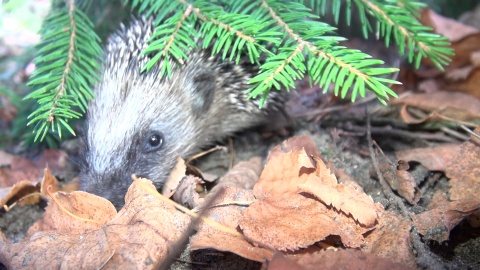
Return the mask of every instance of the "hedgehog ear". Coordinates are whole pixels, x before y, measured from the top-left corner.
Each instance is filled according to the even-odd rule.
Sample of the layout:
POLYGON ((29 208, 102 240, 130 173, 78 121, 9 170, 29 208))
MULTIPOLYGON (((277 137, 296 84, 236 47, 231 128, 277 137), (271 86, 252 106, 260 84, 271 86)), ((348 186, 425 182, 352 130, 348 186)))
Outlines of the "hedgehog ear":
POLYGON ((195 75, 192 79, 192 87, 193 85, 192 94, 192 110, 194 115, 198 116, 202 115, 208 111, 213 101, 216 87, 216 79, 212 72, 203 71, 195 75))

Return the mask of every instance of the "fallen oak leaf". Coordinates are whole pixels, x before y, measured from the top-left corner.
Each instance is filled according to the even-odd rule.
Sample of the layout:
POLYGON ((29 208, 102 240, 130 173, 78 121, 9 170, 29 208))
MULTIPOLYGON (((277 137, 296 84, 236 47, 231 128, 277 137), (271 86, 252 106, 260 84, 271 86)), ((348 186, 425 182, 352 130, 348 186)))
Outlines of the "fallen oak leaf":
POLYGON ((475 28, 475 27, 464 24, 456 20, 445 17, 438 14, 429 8, 426 8, 421 11, 421 16, 420 21, 425 25, 432 27, 436 33, 440 34, 448 38, 450 42, 455 42, 464 38, 467 36, 478 33, 480 32, 480 30, 475 28))
POLYGON ((40 191, 43 195, 47 195, 48 193, 53 193, 61 190, 60 185, 56 177, 51 174, 51 172, 48 167, 44 169, 44 173, 42 181, 40 183, 40 191), (48 188, 48 192, 47 191, 48 188))
POLYGON ((244 189, 251 190, 257 182, 259 177, 262 170, 262 161, 260 157, 253 157, 249 160, 240 162, 234 166, 231 170, 229 170, 227 174, 221 178, 219 182, 223 185, 226 184, 236 186, 244 189))
POLYGON ((4 168, 0 168, 0 186, 9 186, 23 180, 28 180, 34 184, 38 182, 42 179, 44 170, 47 166, 56 174, 65 175, 65 168, 67 161, 67 155, 65 152, 53 149, 46 149, 37 159, 33 160, 28 159, 18 156, 13 156, 0 151, 0 156, 3 160, 2 164, 8 166, 4 168))
POLYGON ((434 113, 438 114, 461 121, 476 120, 480 119, 480 100, 473 97, 467 94, 456 92, 450 92, 441 91, 425 94, 413 94, 397 99, 390 101, 390 104, 403 106, 401 115, 406 123, 420 123, 427 120, 431 117, 435 117, 434 113), (430 113, 432 115, 424 119, 414 119, 410 117, 406 109, 409 106, 414 107, 430 113))
POLYGON ((300 150, 304 149, 309 156, 320 156, 320 155, 314 142, 310 137, 303 135, 301 136, 297 136, 287 139, 289 140, 284 141, 278 146, 271 150, 267 158, 267 162, 271 159, 279 155, 292 151, 300 150))
MULTIPOLYGON (((478 91, 478 87, 480 80, 480 66, 470 68, 468 71, 471 71, 467 74, 467 77, 463 79, 459 79, 455 80, 448 77, 442 80, 438 82, 443 82, 445 89, 451 91, 462 92, 471 96, 475 98, 480 99, 480 91, 478 91)), ((461 70, 467 71, 468 68, 467 66, 461 70)), ((479 36, 476 40, 480 40, 480 33, 479 36)), ((445 75, 451 75, 452 72, 445 75)), ((479 60, 473 59, 477 62, 479 60)), ((458 75, 457 73, 453 75, 458 75)), ((479 48, 480 50, 480 45, 479 48)))

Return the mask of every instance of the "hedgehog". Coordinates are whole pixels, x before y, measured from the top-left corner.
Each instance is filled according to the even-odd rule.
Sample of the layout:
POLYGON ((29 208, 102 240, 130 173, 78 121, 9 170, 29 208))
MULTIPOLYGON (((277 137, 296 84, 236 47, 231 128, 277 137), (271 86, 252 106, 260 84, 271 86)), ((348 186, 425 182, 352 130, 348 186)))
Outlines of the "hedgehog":
POLYGON ((95 97, 89 104, 84 135, 83 164, 80 169, 81 189, 108 199, 118 209, 124 205, 124 197, 132 181, 132 174, 152 180, 157 189, 161 188, 175 164, 178 156, 186 158, 198 152, 202 149, 236 132, 268 123, 273 119, 285 118, 283 107, 286 97, 283 91, 271 91, 261 110, 259 106, 259 100, 249 98, 245 91, 249 86, 248 81, 259 72, 258 66, 251 64, 247 57, 238 64, 222 61, 221 57, 212 55, 210 49, 194 49, 190 52, 188 60, 172 71, 171 78, 161 78, 159 65, 146 72, 141 72, 141 68, 152 58, 141 53, 148 46, 147 41, 154 31, 152 20, 140 19, 132 19, 129 27, 121 26, 119 30, 108 39, 104 52, 103 73, 99 82, 94 88, 95 97))

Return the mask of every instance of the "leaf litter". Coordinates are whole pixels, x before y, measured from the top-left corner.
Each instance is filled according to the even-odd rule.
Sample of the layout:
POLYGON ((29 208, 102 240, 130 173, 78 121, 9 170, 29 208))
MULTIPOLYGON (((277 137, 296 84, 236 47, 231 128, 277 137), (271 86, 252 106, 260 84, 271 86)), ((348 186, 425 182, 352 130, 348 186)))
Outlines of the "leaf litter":
MULTIPOLYGON (((339 184, 319 157, 309 156, 302 144, 311 149, 316 149, 310 138, 304 136, 291 139, 274 150, 253 190, 246 188, 252 185, 260 172, 259 159, 255 158, 245 163, 241 163, 206 196, 215 198, 213 206, 204 213, 205 217, 236 230, 238 234, 220 230, 203 221, 198 227, 198 232, 192 239, 191 250, 207 248, 230 251, 250 259, 265 262, 272 258, 276 251, 297 250, 311 246, 331 235, 338 235, 346 247, 360 247, 365 245, 364 233, 374 230, 377 216, 376 207, 372 199, 357 187, 339 184), (222 196, 214 196, 218 189, 226 189, 222 196), (322 195, 321 188, 327 189, 331 194, 322 195), (240 178, 250 179, 244 183, 240 178)), ((125 207, 117 213, 109 201, 78 190, 69 194, 62 191, 47 194, 52 198, 43 217, 29 229, 29 237, 18 243, 9 243, 4 239, 1 251, 1 260, 13 268, 20 263, 34 267, 40 267, 59 259, 58 253, 69 260, 66 265, 114 265, 121 261, 126 266, 149 268, 157 265, 173 243, 182 235, 189 223, 188 216, 163 203, 141 185, 153 185, 147 180, 136 180, 127 193, 125 207), (30 261, 21 260, 26 254, 42 256, 30 261), (88 248, 91 257, 83 258, 77 254, 84 254, 88 248), (130 251, 135 245, 138 252, 130 251)))

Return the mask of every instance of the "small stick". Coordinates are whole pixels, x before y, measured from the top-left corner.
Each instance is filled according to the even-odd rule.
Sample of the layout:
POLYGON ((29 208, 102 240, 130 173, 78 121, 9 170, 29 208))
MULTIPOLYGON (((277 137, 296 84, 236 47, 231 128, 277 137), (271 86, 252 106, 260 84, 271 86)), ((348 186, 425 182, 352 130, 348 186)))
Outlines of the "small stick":
POLYGON ((226 148, 227 147, 217 145, 216 146, 210 149, 199 153, 189 158, 184 162, 187 164, 188 164, 192 161, 205 155, 215 151, 220 150, 227 151, 226 148))
POLYGON ((233 167, 234 157, 234 152, 233 141, 231 137, 228 137, 230 152, 229 165, 229 169, 230 171, 233 167))

